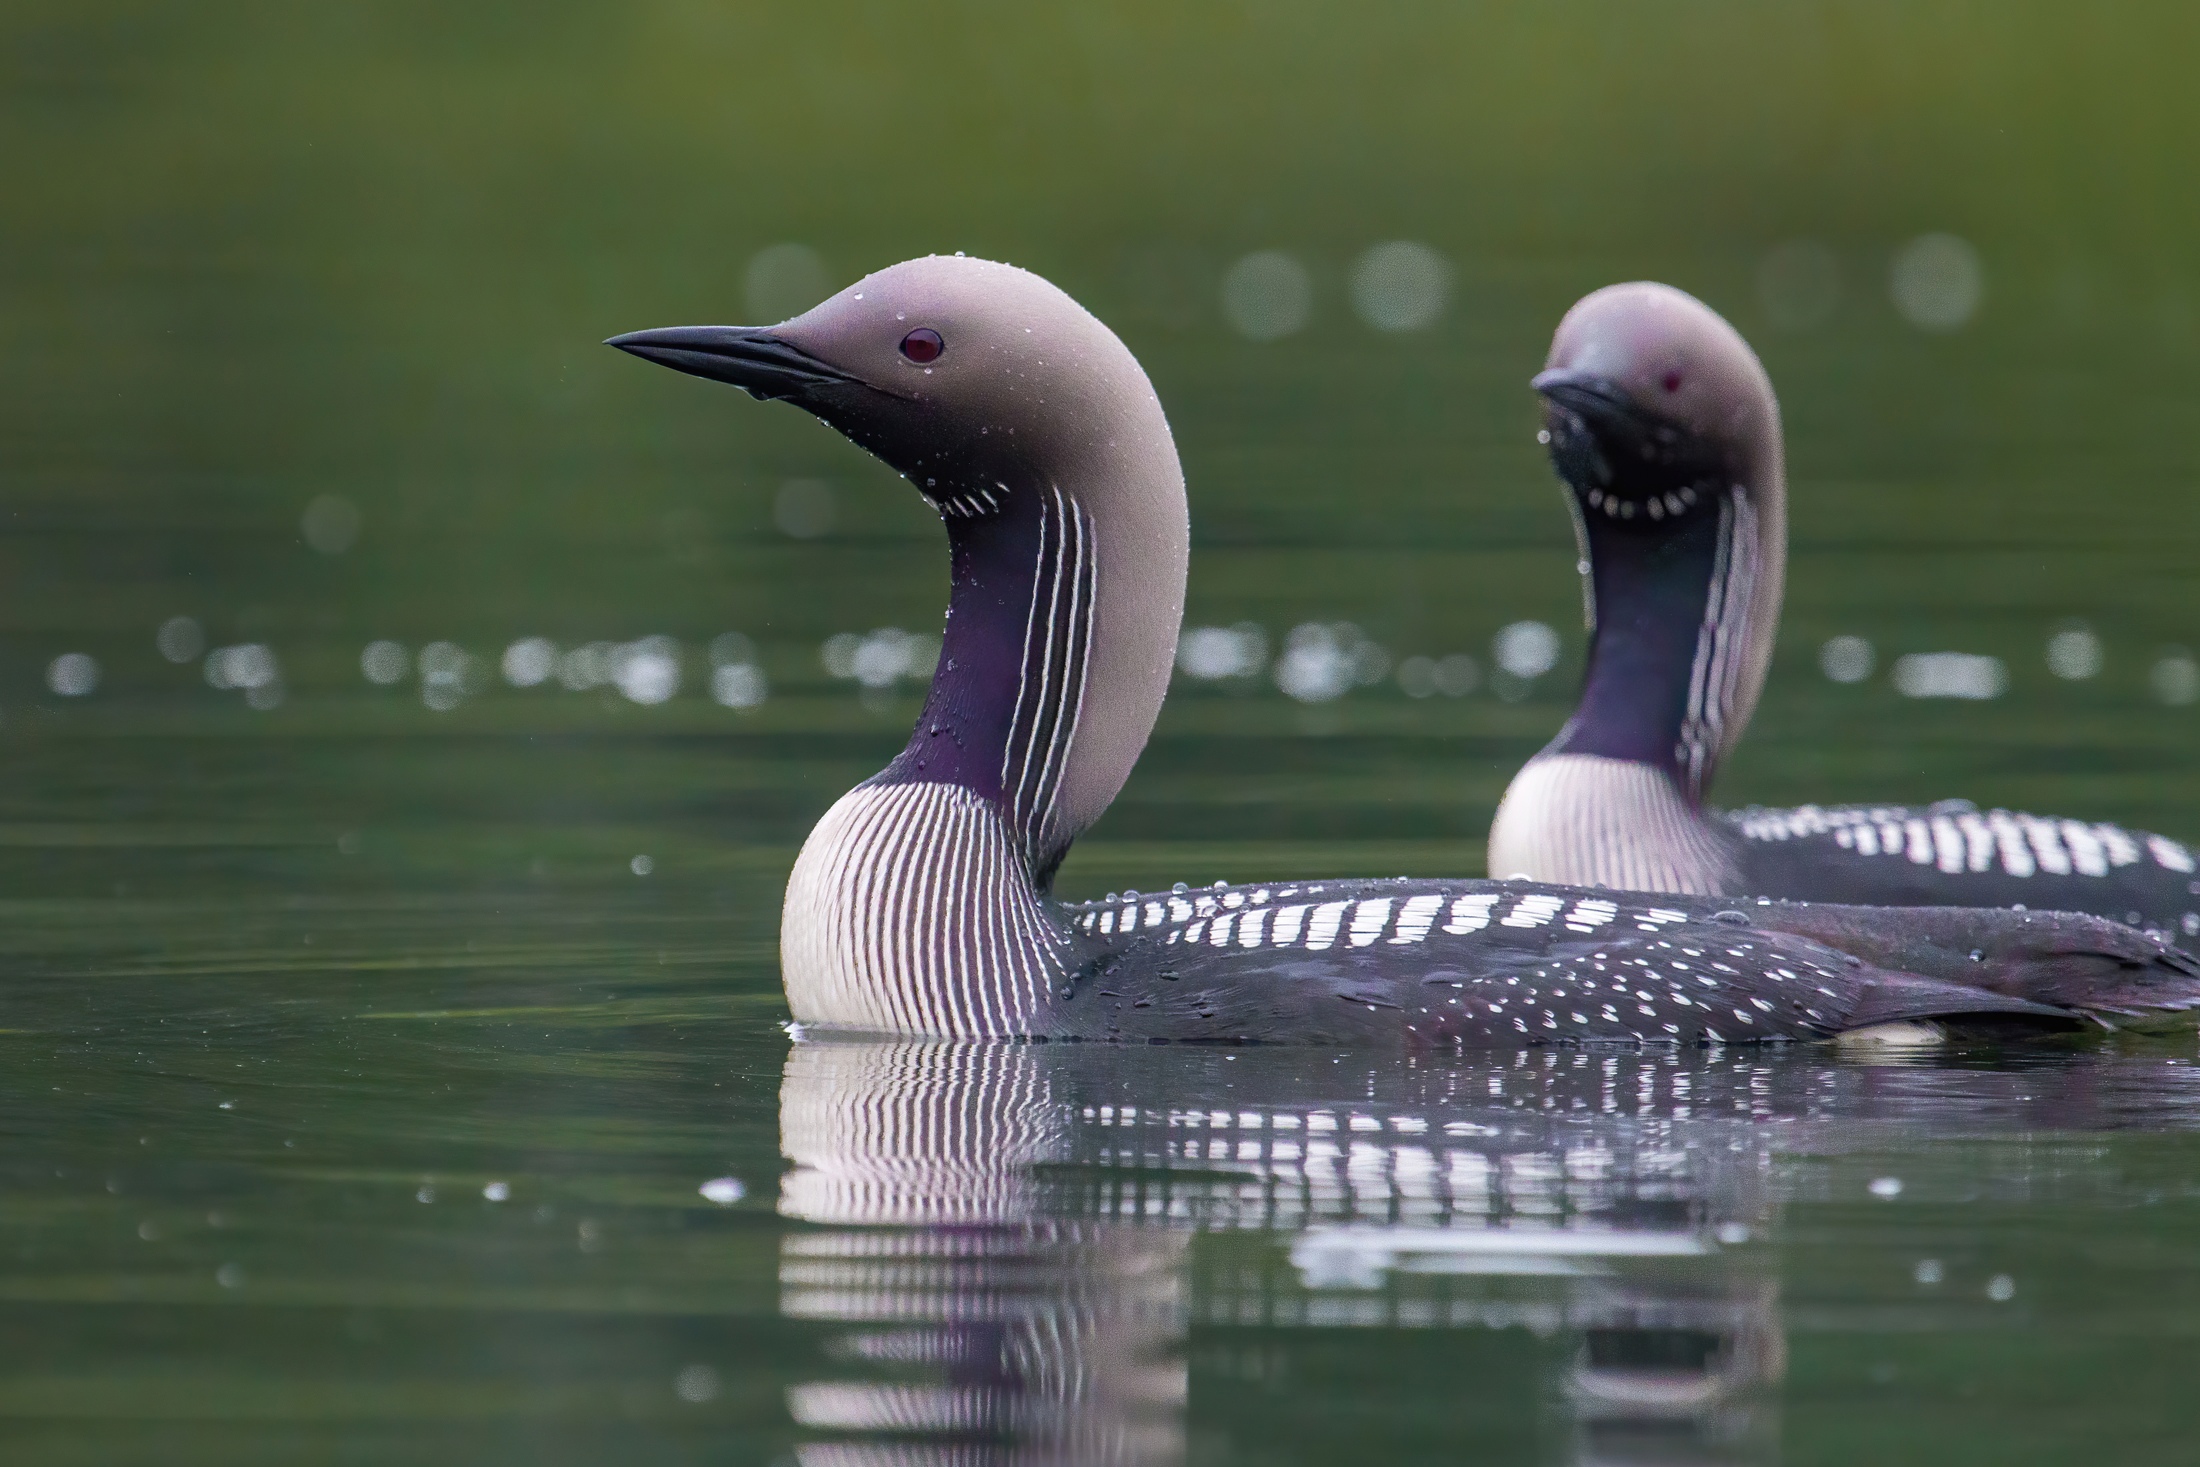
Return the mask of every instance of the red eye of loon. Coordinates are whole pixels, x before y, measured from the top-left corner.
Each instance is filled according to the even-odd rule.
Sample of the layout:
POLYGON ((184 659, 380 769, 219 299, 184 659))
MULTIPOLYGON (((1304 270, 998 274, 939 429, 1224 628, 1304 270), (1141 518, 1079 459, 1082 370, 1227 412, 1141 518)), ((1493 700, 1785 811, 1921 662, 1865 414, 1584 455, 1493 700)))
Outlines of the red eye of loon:
POLYGON ((929 364, 940 356, 944 348, 944 343, 940 335, 932 329, 920 327, 909 332, 900 343, 900 351, 910 361, 920 364, 929 364))
POLYGON ((1662 385, 1664 390, 1669 393, 1676 392, 1682 384, 1683 378, 1681 373, 1676 370, 1667 372, 1662 379, 1662 385))

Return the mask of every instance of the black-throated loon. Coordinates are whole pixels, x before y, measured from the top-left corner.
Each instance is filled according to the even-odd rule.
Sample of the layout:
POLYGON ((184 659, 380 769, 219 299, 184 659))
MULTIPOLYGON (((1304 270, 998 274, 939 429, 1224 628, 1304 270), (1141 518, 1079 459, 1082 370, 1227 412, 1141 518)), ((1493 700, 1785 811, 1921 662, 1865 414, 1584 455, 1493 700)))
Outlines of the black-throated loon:
POLYGON ((1150 734, 1172 671, 1189 551, 1183 474, 1159 399, 1127 347, 1071 298, 1035 274, 981 260, 933 256, 882 269, 791 321, 770 328, 688 327, 630 333, 610 343, 635 355, 803 407, 903 474, 939 512, 949 535, 951 593, 941 657, 921 715, 902 754, 831 807, 807 840, 788 881, 781 934, 783 977, 795 1020, 824 1028, 901 1035, 1417 1044, 1456 1047, 1599 1041, 1699 1042, 1832 1036, 1868 1026, 1962 1015, 2055 1026, 2089 1015, 2200 1004, 2193 963, 2168 945, 2095 919, 2048 914, 1871 912, 1723 904, 1488 881, 1335 881, 1184 891, 1068 906, 1051 897, 1052 879, 1071 843, 1114 799, 1150 734))
POLYGON ((1490 872, 1642 890, 1867 904, 2010 906, 2090 912, 2166 934, 2200 935, 2200 864, 2183 844, 2142 830, 1947 802, 1927 807, 1861 806, 1713 811, 1704 802, 1719 762, 1741 739, 1763 684, 1779 617, 1787 551, 1782 429, 1772 385, 1753 351, 1727 322, 1695 298, 1663 284, 1635 283, 1604 288, 1579 301, 1558 327, 1546 370, 1533 380, 1545 403, 1545 435, 1579 537, 1591 647, 1580 706, 1562 730, 1512 781, 1491 828, 1490 872))

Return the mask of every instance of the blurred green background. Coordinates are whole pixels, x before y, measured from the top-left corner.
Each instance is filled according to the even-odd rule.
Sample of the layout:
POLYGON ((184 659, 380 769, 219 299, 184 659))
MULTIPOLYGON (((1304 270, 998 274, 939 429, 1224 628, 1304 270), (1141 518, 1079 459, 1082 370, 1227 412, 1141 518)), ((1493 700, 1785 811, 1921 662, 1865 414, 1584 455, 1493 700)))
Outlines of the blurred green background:
MULTIPOLYGON (((764 1460, 789 1439, 775 1372, 807 1370, 817 1339, 775 1315, 779 891, 797 842, 832 799, 900 747, 922 684, 836 677, 822 654, 835 635, 936 631, 946 583, 939 528, 907 486, 801 414, 648 368, 597 343, 641 326, 770 318, 902 257, 964 249, 1053 278, 1123 334, 1170 408, 1193 498, 1190 625, 1260 628, 1257 672, 1178 681, 1144 763, 1061 877, 1066 895, 1223 876, 1476 873, 1498 793, 1569 710, 1582 650, 1572 544, 1525 387, 1566 305, 1605 282, 1653 276, 1700 294, 1753 339, 1783 396, 1795 540, 1784 632, 1756 727, 1719 785, 1724 802, 1965 797, 2200 836, 2194 401, 2200 382, 2200 195, 2191 186, 2200 13, 2176 4, 1620 3, 1313 5, 172 4, 13 0, 0 26, 0 1183, 0 1417, 21 1461, 389 1459, 383 1453, 764 1460), (1986 701, 1903 698, 1890 672, 1905 653, 1999 657, 2007 686, 1986 701), (1303 625, 1360 661, 1333 698, 1288 696, 1275 659, 1303 625), (420 1206, 440 1174, 447 1200, 504 1177, 556 1244, 514 1245, 494 1209, 420 1206), (1555 666, 1501 676, 1492 638, 1523 621, 1559 630, 1555 666), (696 1358, 738 1380, 701 1428, 666 1383, 696 1358), (556 676, 515 688, 502 661, 527 636, 556 644, 556 676), (1870 675, 1836 683, 1819 660, 1836 635, 1871 643, 1870 675), (745 1175, 749 1201, 696 1219, 696 1179, 745 1175), (638 1242, 578 1260, 573 1219, 604 1227, 638 1242)), ((1797 1346, 1797 1413, 1787 1461, 1847 1461, 1881 1429, 1941 1461, 2065 1461, 2094 1424, 2189 1445, 2160 1380, 2074 1346, 2155 1297, 2152 1275, 2088 1273, 2093 1216, 1994 1211, 1966 1192, 1965 1226, 2057 1264, 2070 1306, 1941 1362, 2044 1414, 1998 1434, 1959 1414, 1872 1415, 1871 1328, 1846 1322, 1797 1346), (2094 1414, 2042 1425, 2066 1388, 2094 1414)), ((1824 1280, 1876 1263, 1870 1216, 1795 1204, 1824 1280)), ((1193 1371, 1209 1458, 1253 1419, 1193 1371)), ((1450 1457, 1444 1422, 1415 1419, 1396 1448, 1450 1457)), ((1361 1352, 1378 1367, 1419 1357, 1395 1338, 1361 1352)))

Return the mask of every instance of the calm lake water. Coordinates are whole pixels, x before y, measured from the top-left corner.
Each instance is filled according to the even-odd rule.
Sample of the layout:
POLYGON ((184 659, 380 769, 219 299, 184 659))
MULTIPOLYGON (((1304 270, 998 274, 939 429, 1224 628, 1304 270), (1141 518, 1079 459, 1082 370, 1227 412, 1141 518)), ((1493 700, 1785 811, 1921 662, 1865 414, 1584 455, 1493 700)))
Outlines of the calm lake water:
POLYGON ((1727 803, 1964 798, 2200 835, 2200 525, 2190 405, 2200 391, 2200 198, 2189 187, 2191 13, 2109 28, 2056 6, 1760 13, 1724 6, 1404 7, 1348 23, 1312 7, 1117 7, 1106 14, 709 7, 160 7, 29 0, 0 18, 0 823, 0 1441, 10 1462, 1523 1463, 2184 1462, 2200 1429, 2200 1096, 2192 1044, 1962 1053, 1876 1067, 1813 1051, 1609 1058, 791 1045, 775 972, 780 884, 809 823, 900 746, 945 592, 939 528, 903 484, 798 414, 644 367, 595 343, 640 326, 771 317, 904 255, 962 248, 1040 269, 1113 323, 1154 374, 1184 450, 1195 519, 1189 623, 1210 633, 1124 795, 1064 868, 1062 892, 1308 875, 1477 874, 1496 796, 1565 715, 1583 651, 1571 543, 1525 386, 1565 305, 1606 281, 1654 275, 1700 293, 1759 343, 1789 419, 1794 544, 1786 625, 1757 725, 1719 787, 1727 803), (1900 658, 1954 652, 1992 698, 1906 697, 1900 658))

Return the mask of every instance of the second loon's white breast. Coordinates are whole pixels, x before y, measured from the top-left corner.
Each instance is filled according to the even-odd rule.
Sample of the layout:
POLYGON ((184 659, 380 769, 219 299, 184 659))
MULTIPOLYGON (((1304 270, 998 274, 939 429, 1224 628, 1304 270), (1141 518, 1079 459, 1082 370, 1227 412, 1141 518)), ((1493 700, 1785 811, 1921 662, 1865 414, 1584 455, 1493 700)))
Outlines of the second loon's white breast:
POLYGON ((1645 764, 1595 755, 1555 753, 1529 762, 1512 781, 1494 818, 1489 841, 1489 873, 1496 878, 1524 875, 1536 881, 1570 885, 1601 885, 1623 890, 1713 895, 1733 890, 1734 875, 1725 840, 1683 796, 1665 772, 1645 764))

